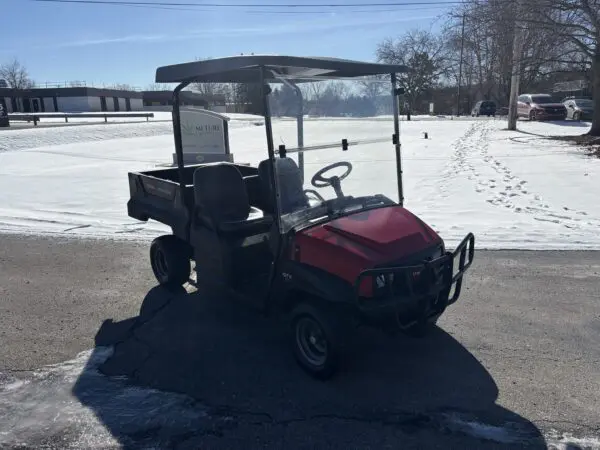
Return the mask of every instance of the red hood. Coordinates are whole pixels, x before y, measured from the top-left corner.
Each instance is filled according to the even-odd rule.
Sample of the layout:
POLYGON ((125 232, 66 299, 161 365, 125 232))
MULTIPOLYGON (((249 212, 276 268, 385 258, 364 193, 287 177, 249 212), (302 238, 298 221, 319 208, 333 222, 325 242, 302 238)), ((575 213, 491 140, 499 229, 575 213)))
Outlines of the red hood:
POLYGON ((357 213, 306 229, 296 235, 292 259, 298 262, 318 268, 353 283, 361 271, 380 265, 405 259, 443 242, 441 238, 428 226, 407 210, 399 206, 391 206, 357 213))
POLYGON ((409 211, 401 207, 388 207, 358 213, 334 220, 324 225, 323 228, 378 253, 385 258, 397 259, 422 250, 441 240, 439 236, 428 226, 409 211))

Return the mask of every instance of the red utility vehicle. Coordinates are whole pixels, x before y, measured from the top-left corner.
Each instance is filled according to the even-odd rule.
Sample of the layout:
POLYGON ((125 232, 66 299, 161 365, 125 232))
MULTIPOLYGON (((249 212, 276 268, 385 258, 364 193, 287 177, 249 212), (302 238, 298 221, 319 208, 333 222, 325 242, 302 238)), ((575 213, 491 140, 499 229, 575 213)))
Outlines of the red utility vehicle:
POLYGON ((198 284, 217 283, 269 314, 290 318, 293 352, 299 364, 312 375, 322 379, 331 376, 337 368, 346 340, 345 333, 357 332, 355 325, 366 324, 403 331, 412 335, 423 335, 459 296, 464 274, 473 261, 475 237, 470 232, 453 252, 447 250, 441 237, 426 224, 403 206, 403 192, 398 97, 403 94, 397 87, 397 74, 406 71, 405 67, 326 58, 251 55, 216 59, 162 67, 157 70, 156 81, 160 83, 180 83, 174 90, 173 120, 178 167, 129 174, 130 194, 128 214, 140 220, 154 219, 172 227, 173 234, 159 237, 152 243, 150 253, 153 271, 161 284, 182 285, 190 279, 190 260, 194 260, 198 284), (179 99, 180 91, 192 82, 214 83, 256 83, 262 90, 267 157, 255 166, 222 162, 184 166, 183 159, 179 99), (354 142, 340 135, 337 143, 304 147, 302 97, 298 83, 334 79, 353 79, 376 75, 388 75, 393 106, 393 132, 387 137, 354 142), (297 148, 275 147, 268 97, 273 83, 284 83, 295 90, 299 104, 297 148), (394 165, 393 194, 389 197, 378 192, 368 194, 370 183, 381 174, 371 173, 358 156, 356 148, 375 145, 377 150, 388 144, 394 165), (308 166, 322 166, 310 178, 310 188, 305 183, 305 158, 309 158, 308 166), (353 169, 370 175, 370 180, 359 184, 352 176, 353 169))

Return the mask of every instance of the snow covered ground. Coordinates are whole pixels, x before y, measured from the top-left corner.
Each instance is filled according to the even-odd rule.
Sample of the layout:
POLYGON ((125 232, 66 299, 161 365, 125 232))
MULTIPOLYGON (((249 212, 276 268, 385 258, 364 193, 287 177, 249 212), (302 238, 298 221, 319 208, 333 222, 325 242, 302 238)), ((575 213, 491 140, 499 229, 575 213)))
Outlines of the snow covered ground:
MULTIPOLYGON (((475 232, 478 248, 559 249, 600 249, 600 204, 596 198, 600 172, 600 160, 588 158, 569 144, 543 139, 549 135, 582 134, 590 124, 518 122, 521 132, 507 132, 505 120, 435 118, 402 123, 405 205, 440 232, 449 244, 455 244, 469 231, 475 232), (423 132, 429 133, 429 139, 423 139, 423 132)), ((169 230, 160 223, 142 223, 127 217, 126 203, 129 197, 127 172, 150 169, 171 162, 173 150, 172 130, 167 113, 157 113, 155 119, 148 122, 126 121, 109 124, 90 122, 80 126, 22 128, 0 131, 0 231, 31 233, 53 233, 105 238, 148 239, 169 230)), ((346 153, 335 151, 306 153, 307 177, 328 162, 345 159, 352 162, 355 171, 342 183, 346 193, 382 193, 397 199, 393 146, 384 143, 357 146, 346 153)), ((390 117, 369 119, 338 119, 307 118, 305 122, 305 145, 391 136, 392 124, 390 117)), ((236 161, 255 164, 266 157, 263 122, 255 116, 232 115, 230 126, 231 148, 236 161)), ((276 119, 274 123, 275 145, 296 146, 295 122, 289 119, 276 119)))

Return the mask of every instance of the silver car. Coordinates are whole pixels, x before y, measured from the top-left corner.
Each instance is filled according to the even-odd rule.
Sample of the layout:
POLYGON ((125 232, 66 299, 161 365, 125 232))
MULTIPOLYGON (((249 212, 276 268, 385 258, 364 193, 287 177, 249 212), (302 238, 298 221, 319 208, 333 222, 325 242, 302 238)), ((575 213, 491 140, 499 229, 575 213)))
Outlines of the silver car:
POLYGON ((591 120, 593 115, 593 103, 592 99, 576 98, 564 100, 564 104, 567 109, 567 118, 574 120, 591 120))

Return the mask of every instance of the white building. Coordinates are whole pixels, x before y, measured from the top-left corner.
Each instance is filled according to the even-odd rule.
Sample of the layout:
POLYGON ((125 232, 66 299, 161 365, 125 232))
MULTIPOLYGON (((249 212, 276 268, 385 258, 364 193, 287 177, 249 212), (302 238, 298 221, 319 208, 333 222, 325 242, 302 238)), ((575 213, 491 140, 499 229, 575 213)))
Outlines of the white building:
POLYGON ((123 111, 143 111, 143 101, 141 92, 83 87, 69 87, 67 88, 37 88, 22 90, 18 90, 7 88, 0 88, 0 101, 9 113, 14 112, 28 113, 43 112, 63 112, 67 113, 80 112, 123 111))

